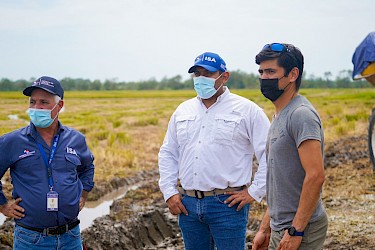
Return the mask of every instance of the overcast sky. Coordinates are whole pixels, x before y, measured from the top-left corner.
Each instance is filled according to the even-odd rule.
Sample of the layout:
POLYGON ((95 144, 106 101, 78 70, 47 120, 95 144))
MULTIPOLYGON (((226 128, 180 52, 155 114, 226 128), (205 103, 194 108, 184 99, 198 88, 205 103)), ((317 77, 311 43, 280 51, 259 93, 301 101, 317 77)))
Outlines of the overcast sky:
POLYGON ((0 0, 0 78, 8 78, 12 80, 25 79, 47 75, 60 79, 65 77, 106 80, 129 81, 147 80, 154 77, 158 80, 179 75, 187 79, 189 76, 187 70, 193 63, 196 56, 206 51, 216 52, 221 55, 227 64, 228 70, 240 70, 250 73, 256 73, 258 68, 254 61, 254 57, 266 43, 279 42, 291 43, 300 48, 305 57, 305 71, 308 75, 323 76, 324 72, 330 71, 335 77, 341 70, 353 69, 351 59, 355 49, 368 33, 375 30, 375 0, 271 0, 267 1, 239 0, 78 0, 0 0))

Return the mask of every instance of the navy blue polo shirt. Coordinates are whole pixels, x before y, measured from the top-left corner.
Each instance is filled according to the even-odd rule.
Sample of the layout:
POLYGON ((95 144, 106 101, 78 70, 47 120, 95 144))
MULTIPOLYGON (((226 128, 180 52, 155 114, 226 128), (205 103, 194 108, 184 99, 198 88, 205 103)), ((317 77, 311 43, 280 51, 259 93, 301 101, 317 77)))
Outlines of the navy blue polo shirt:
MULTIPOLYGON (((55 212, 47 211, 47 194, 49 191, 48 176, 47 169, 42 156, 36 142, 41 144, 48 159, 50 155, 51 149, 43 140, 32 123, 28 126, 4 135, 0 137, 0 180, 9 168, 13 186, 13 191, 12 195, 14 199, 21 197, 22 201, 18 204, 25 209, 25 217, 15 221, 31 227, 43 228, 62 225, 67 223, 78 216, 79 210, 79 201, 81 196, 82 190, 91 191, 94 185, 94 167, 93 162, 94 158, 87 145, 84 135, 74 129, 64 126, 59 121, 59 139, 55 154, 51 163, 53 182, 53 189, 58 193, 59 197, 58 201, 59 211, 55 212)), ((2 190, 2 186, 0 181, 0 205, 7 203, 7 201, 2 190)))

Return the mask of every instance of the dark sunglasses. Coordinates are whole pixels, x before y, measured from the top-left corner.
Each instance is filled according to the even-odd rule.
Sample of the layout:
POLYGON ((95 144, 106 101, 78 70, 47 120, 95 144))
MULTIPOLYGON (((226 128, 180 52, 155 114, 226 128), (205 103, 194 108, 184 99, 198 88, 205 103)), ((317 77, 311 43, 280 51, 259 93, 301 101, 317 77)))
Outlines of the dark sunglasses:
POLYGON ((290 49, 285 46, 284 44, 278 43, 274 43, 270 44, 266 44, 263 48, 262 51, 265 50, 270 50, 276 52, 281 52, 285 51, 290 52, 290 49))

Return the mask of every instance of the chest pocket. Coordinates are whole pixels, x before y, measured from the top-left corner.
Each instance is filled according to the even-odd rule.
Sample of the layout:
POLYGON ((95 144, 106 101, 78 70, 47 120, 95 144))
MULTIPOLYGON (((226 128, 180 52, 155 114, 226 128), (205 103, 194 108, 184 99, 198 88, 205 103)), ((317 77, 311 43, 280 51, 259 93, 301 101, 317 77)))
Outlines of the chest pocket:
POLYGON ((34 152, 34 154, 28 156, 20 159, 14 159, 15 162, 12 164, 13 172, 14 170, 17 175, 23 175, 28 176, 28 184, 32 185, 40 182, 40 173, 45 173, 47 172, 46 167, 42 159, 41 160, 41 156, 34 152))
POLYGON ((196 119, 196 115, 178 115, 180 116, 176 116, 176 130, 177 138, 179 146, 186 144, 191 138, 192 136, 193 131, 192 130, 193 124, 192 124, 195 120, 196 119))
POLYGON ((67 174, 63 181, 64 181, 65 184, 71 184, 77 182, 78 178, 77 174, 77 167, 81 165, 82 164, 80 158, 77 156, 73 154, 65 154, 66 170, 67 174))
POLYGON ((68 169, 68 170, 75 169, 79 166, 81 165, 81 161, 79 157, 75 155, 71 154, 65 154, 66 164, 66 165, 68 169))
POLYGON ((232 145, 233 141, 234 141, 236 128, 237 128, 241 120, 241 116, 232 115, 224 114, 226 115, 221 114, 217 114, 215 117, 215 126, 213 139, 215 143, 221 144, 224 145, 232 145))

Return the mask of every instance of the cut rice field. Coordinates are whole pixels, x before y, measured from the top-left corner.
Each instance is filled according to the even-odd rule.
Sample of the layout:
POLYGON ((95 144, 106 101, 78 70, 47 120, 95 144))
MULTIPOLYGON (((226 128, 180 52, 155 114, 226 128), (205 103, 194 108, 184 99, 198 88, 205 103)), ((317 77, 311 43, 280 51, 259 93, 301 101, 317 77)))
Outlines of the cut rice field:
MULTIPOLYGON (((170 116, 180 103, 195 96, 195 91, 103 91, 81 92, 65 92, 65 107, 59 118, 64 125, 74 128, 86 135, 87 142, 95 158, 96 173, 95 178, 97 182, 105 182, 117 177, 122 178, 131 175, 140 170, 148 170, 157 168, 157 155, 165 133, 170 116)), ((303 89, 299 92, 308 98, 317 109, 322 119, 325 132, 326 142, 331 142, 346 136, 367 134, 368 119, 371 109, 375 107, 375 89, 303 89)), ((26 113, 28 106, 28 98, 19 93, 7 92, 0 92, 0 135, 22 127, 29 123, 29 119, 26 113)), ((272 103, 264 98, 259 90, 232 90, 232 92, 252 100, 264 109, 267 115, 271 120, 274 110, 272 103)))

